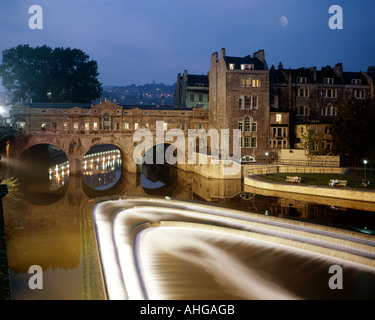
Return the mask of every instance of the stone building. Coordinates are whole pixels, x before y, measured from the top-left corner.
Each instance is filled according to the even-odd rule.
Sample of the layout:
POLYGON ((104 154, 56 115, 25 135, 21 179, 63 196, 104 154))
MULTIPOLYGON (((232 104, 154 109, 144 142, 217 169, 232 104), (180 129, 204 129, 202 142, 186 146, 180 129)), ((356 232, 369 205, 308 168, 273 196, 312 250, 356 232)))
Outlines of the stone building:
POLYGON ((332 124, 340 106, 350 99, 359 99, 363 100, 368 99, 374 101, 374 77, 372 77, 370 72, 349 72, 343 71, 343 67, 340 62, 333 67, 327 66, 318 71, 316 67, 293 69, 285 69, 280 62, 277 70, 273 65, 270 70, 270 110, 273 112, 289 112, 291 125, 290 143, 293 148, 302 148, 301 139, 301 130, 314 129, 318 134, 320 141, 319 150, 326 153, 332 149, 333 142, 332 131, 332 124))
POLYGON ((281 149, 290 149, 289 132, 289 112, 270 112, 270 117, 269 136, 270 152, 275 151, 281 149))
POLYGON ((189 108, 198 107, 202 107, 208 110, 209 104, 209 86, 208 79, 207 75, 198 75, 188 74, 186 69, 183 74, 178 74, 177 79, 175 91, 174 102, 175 106, 180 106, 189 108))
POLYGON ((269 72, 263 50, 256 52, 253 56, 237 57, 227 56, 225 49, 221 49, 220 56, 215 52, 211 58, 211 67, 208 74, 210 94, 209 115, 209 126, 218 130, 225 129, 229 129, 231 146, 230 153, 233 152, 233 143, 238 143, 241 149, 241 157, 251 161, 263 160, 269 149, 269 72), (232 143, 234 129, 238 129, 242 132, 239 140, 232 143))
POLYGON ((39 103, 19 102, 12 109, 12 122, 17 130, 22 130, 30 134, 42 132, 46 134, 68 134, 66 133, 99 134, 105 132, 111 132, 119 134, 131 133, 138 129, 145 129, 156 130, 156 121, 163 121, 165 131, 172 129, 180 129, 184 131, 191 129, 208 129, 208 111, 203 108, 188 108, 165 106, 123 106, 108 102, 105 102, 97 105, 85 104, 53 103, 39 103))

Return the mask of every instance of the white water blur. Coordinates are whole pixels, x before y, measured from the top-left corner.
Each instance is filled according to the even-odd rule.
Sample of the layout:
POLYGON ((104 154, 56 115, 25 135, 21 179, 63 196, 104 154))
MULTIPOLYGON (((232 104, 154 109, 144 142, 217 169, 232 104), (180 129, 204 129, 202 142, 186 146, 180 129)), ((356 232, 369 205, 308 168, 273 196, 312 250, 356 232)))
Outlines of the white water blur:
MULTIPOLYGON (((245 261, 237 258, 225 247, 219 247, 208 240, 213 238, 217 240, 224 237, 218 233, 207 232, 200 230, 192 230, 170 227, 172 228, 165 228, 149 229, 142 234, 140 253, 142 261, 142 268, 145 270, 144 275, 144 280, 148 289, 150 299, 164 300, 178 297, 178 289, 181 290, 180 294, 186 295, 188 290, 192 290, 196 296, 202 295, 204 300, 204 293, 197 292, 193 282, 189 286, 178 287, 178 283, 169 283, 167 287, 165 285, 165 278, 160 278, 160 272, 168 279, 165 268, 158 269, 157 262, 162 252, 169 252, 172 259, 178 258, 185 261, 185 268, 188 268, 190 264, 204 271, 212 277, 220 290, 225 294, 236 296, 242 299, 259 299, 263 300, 268 299, 275 300, 288 299, 299 299, 301 298, 281 287, 271 280, 269 275, 246 264, 245 261), (175 291, 171 296, 170 292, 171 284, 175 291)), ((229 244, 238 241, 242 242, 250 247, 248 241, 231 236, 225 235, 225 241, 229 244)), ((200 279, 199 275, 196 276, 200 279)))
POLYGON ((158 198, 138 198, 126 197, 97 203, 94 211, 99 249, 101 257, 102 266, 110 299, 255 299, 330 299, 362 297, 366 298, 371 297, 375 287, 375 246, 374 237, 300 222, 286 222, 278 218, 218 208, 174 200, 165 200, 158 198), (328 268, 338 263, 345 269, 346 291, 331 290, 328 285, 328 268))

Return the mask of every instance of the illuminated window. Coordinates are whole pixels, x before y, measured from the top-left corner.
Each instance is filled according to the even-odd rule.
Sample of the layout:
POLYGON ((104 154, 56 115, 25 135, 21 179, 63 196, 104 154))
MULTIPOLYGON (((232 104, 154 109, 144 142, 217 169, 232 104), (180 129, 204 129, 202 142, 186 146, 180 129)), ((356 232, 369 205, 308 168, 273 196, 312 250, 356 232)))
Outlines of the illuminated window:
POLYGON ((297 77, 297 83, 307 83, 307 78, 305 77, 297 77))
POLYGON ((137 130, 139 127, 139 123, 135 123, 134 125, 134 129, 137 130))
POLYGON ((235 69, 235 65, 233 64, 229 64, 229 68, 230 70, 234 70, 235 69))
POLYGON ((252 64, 242 64, 241 66, 241 70, 254 70, 254 65, 252 64))
POLYGON ((164 122, 163 125, 163 130, 166 131, 168 130, 168 124, 164 122))
POLYGON ((254 79, 252 81, 252 86, 255 87, 260 87, 260 80, 254 79))
POLYGON ((281 114, 276 114, 276 122, 279 123, 281 122, 282 118, 281 114))
POLYGON ((127 130, 129 130, 130 126, 129 123, 125 123, 124 125, 124 129, 127 130))
POLYGON ((95 122, 93 124, 93 130, 98 130, 98 124, 99 123, 95 122))
POLYGON ((85 130, 90 130, 90 123, 86 122, 85 125, 85 130))
POLYGON ((250 87, 251 85, 251 80, 250 79, 246 79, 246 87, 250 87))
POLYGON ((69 123, 65 122, 63 124, 63 129, 66 130, 68 129, 68 124, 69 123))
POLYGON ((42 123, 41 126, 41 130, 46 130, 46 123, 42 123))
POLYGON ((79 123, 77 122, 75 122, 73 126, 74 130, 78 130, 79 128, 79 123))
POLYGON ((16 130, 24 130, 26 127, 26 123, 24 122, 16 122, 16 130))

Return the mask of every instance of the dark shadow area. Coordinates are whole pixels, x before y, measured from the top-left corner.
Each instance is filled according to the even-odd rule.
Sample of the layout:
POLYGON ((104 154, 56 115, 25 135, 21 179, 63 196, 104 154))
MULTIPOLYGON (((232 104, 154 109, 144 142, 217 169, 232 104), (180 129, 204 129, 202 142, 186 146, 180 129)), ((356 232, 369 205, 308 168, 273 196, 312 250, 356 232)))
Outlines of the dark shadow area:
POLYGON ((69 176, 69 164, 68 159, 64 152, 52 145, 42 144, 31 147, 22 154, 18 160, 17 173, 19 184, 19 189, 23 199, 32 204, 42 206, 49 205, 60 200, 65 194, 68 188, 69 176))

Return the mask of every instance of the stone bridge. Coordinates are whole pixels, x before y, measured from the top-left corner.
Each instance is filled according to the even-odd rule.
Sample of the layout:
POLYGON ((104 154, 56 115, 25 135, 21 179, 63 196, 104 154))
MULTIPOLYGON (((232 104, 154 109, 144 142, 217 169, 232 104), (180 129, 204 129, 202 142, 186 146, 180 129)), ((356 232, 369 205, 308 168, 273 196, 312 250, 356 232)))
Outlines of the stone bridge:
MULTIPOLYGON (((16 160, 26 150, 36 145, 45 144, 52 145, 62 150, 68 158, 70 165, 70 174, 81 174, 83 156, 93 147, 103 144, 112 144, 120 150, 124 169, 130 173, 136 173, 140 171, 140 165, 135 162, 135 150, 141 150, 140 145, 145 139, 134 140, 134 136, 138 129, 143 129, 152 135, 152 146, 164 143, 165 134, 172 129, 178 129, 186 137, 189 129, 208 129, 208 111, 202 108, 191 109, 159 106, 131 107, 122 106, 109 102, 105 102, 97 105, 29 103, 21 102, 12 109, 12 123, 18 131, 15 138, 15 142, 11 148, 11 154, 16 160), (162 131, 162 139, 159 138, 162 131)), ((184 142, 185 160, 187 156, 188 138, 184 142)), ((145 147, 141 154, 141 158, 147 151, 145 147)))

